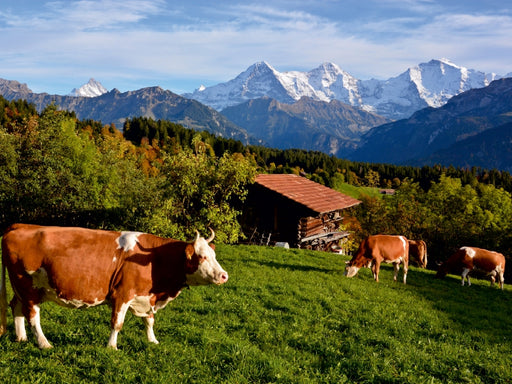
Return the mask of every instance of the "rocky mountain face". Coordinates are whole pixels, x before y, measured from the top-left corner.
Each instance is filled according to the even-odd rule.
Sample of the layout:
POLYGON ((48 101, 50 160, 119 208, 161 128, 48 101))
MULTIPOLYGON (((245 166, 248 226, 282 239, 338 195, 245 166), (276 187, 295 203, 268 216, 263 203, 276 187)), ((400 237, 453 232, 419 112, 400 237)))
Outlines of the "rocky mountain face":
MULTIPOLYGON (((443 106, 438 108, 426 108, 413 114, 410 118, 373 128, 364 135, 360 145, 348 158, 355 160, 384 163, 403 164, 424 164, 443 160, 441 164, 458 159, 456 164, 472 164, 471 158, 486 158, 479 153, 494 152, 493 158, 498 158, 508 151, 511 143, 506 139, 512 118, 512 78, 504 78, 495 81, 485 88, 473 89, 452 98, 443 106), (484 143, 492 143, 493 148, 484 148, 484 143), (479 140, 482 145, 477 149, 479 140), (491 136, 494 141, 490 141, 491 136), (472 152, 468 152, 469 147, 472 152)), ((492 168, 492 162, 488 162, 488 166, 492 168)), ((511 163, 505 167, 512 167, 511 163)))
POLYGON ((265 96, 264 98, 254 99, 238 105, 224 109, 221 113, 239 126, 243 126, 250 135, 261 140, 267 146, 283 149, 296 148, 320 151, 342 157, 353 151, 359 144, 361 136, 371 128, 388 122, 388 120, 380 116, 370 113, 335 100, 328 102, 318 101, 308 97, 303 97, 298 101, 292 104, 283 103, 265 96))
POLYGON ((197 100, 220 111, 226 108, 253 99, 264 97, 270 97, 282 103, 293 103, 304 96, 320 101, 328 101, 337 100, 355 107, 395 120, 407 118, 420 109, 427 107, 441 107, 452 97, 470 89, 485 87, 498 76, 477 71, 458 66, 445 59, 431 61, 408 69, 398 76, 385 80, 358 80, 335 64, 326 63, 308 72, 291 71, 281 73, 265 62, 256 63, 234 79, 211 87, 202 87, 192 93, 183 96, 197 100))
POLYGON ((4 98, 8 100, 19 99, 25 99, 29 95, 33 93, 26 84, 11 80, 0 79, 0 93, 4 98))
POLYGON ((42 111, 48 104, 54 103, 62 110, 74 111, 79 119, 91 119, 103 122, 105 124, 115 124, 120 130, 127 118, 139 116, 171 121, 192 129, 205 130, 226 138, 232 138, 247 143, 252 142, 246 131, 230 121, 218 112, 194 100, 187 99, 162 88, 158 87, 151 87, 122 93, 116 89, 95 97, 50 95, 46 93, 32 93, 26 84, 0 79, 0 94, 8 100, 19 99, 24 99, 35 105, 38 111, 42 111))

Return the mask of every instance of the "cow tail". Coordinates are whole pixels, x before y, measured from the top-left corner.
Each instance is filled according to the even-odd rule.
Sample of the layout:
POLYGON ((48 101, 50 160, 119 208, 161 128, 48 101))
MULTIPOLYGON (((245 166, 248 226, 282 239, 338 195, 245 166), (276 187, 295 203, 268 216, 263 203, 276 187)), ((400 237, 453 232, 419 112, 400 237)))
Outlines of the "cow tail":
POLYGON ((6 269, 4 263, 2 262, 1 282, 0 291, 0 336, 7 332, 7 303, 6 280, 6 269))

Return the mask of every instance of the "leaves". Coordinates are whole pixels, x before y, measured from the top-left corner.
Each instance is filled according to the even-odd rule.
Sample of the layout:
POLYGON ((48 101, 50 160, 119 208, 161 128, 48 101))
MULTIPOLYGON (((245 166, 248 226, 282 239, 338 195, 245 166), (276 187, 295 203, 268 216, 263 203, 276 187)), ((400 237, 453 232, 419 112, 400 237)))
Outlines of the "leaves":
MULTIPOLYGON (((167 236, 178 238, 191 238, 196 229, 203 233, 208 233, 208 226, 216 229, 217 239, 221 242, 236 242, 241 235, 241 228, 236 218, 240 213, 235 207, 236 201, 243 201, 247 193, 246 187, 254 178, 256 169, 249 159, 239 154, 224 153, 220 158, 215 157, 206 143, 196 136, 193 141, 194 151, 187 149, 171 154, 166 155, 163 160, 162 171, 162 183, 160 188, 165 204, 159 211, 155 220, 162 220, 164 216, 172 217, 174 225, 166 225, 167 236)), ((150 219, 148 224, 154 228, 154 221, 150 219)))

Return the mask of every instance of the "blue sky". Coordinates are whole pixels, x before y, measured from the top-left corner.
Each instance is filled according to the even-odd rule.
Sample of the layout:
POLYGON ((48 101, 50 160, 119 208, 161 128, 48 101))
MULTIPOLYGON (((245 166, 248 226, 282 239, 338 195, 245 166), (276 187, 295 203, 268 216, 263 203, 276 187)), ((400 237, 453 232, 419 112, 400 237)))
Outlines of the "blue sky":
POLYGON ((1 0, 0 12, 0 78, 24 82, 35 92, 66 94, 85 83, 92 77, 99 81, 109 90, 116 88, 122 92, 157 85, 177 93, 191 92, 202 84, 209 86, 232 79, 256 61, 266 61, 280 71, 309 71, 324 62, 332 62, 359 79, 384 79, 398 75, 410 67, 434 58, 447 58, 457 65, 502 75, 512 72, 512 0, 275 0, 271 1, 175 0, 1 0))

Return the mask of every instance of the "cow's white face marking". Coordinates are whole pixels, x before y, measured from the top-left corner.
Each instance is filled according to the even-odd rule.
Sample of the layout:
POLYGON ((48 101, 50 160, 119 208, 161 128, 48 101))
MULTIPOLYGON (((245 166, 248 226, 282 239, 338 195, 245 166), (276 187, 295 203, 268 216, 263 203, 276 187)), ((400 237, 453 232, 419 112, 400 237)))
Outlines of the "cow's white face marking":
MULTIPOLYGON (((115 240, 118 245, 117 249, 123 249, 124 252, 132 251, 135 247, 138 241, 138 237, 142 234, 144 233, 141 232, 121 232, 121 235, 115 240)), ((115 257, 114 260, 115 262, 115 257)))
POLYGON ((355 266, 347 266, 345 272, 345 276, 350 277, 351 277, 355 276, 358 272, 359 268, 355 266))
POLYGON ((224 284, 228 279, 228 274, 220 265, 217 261, 215 251, 209 246, 207 241, 203 238, 198 238, 194 243, 194 248, 195 254, 201 258, 197 271, 192 274, 187 276, 187 284, 192 285, 201 285, 213 283, 218 284, 224 284))

